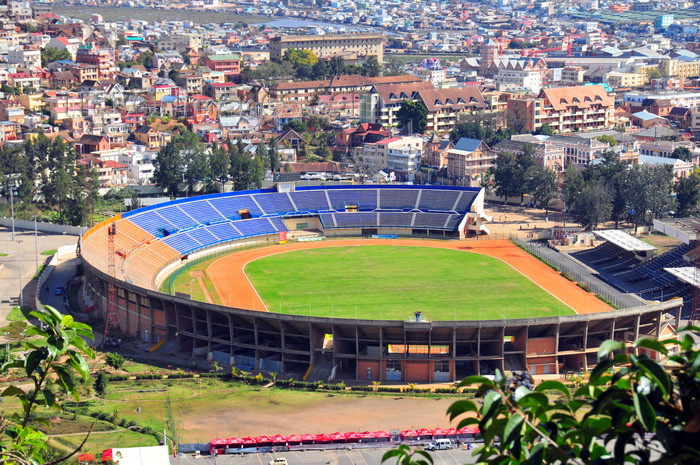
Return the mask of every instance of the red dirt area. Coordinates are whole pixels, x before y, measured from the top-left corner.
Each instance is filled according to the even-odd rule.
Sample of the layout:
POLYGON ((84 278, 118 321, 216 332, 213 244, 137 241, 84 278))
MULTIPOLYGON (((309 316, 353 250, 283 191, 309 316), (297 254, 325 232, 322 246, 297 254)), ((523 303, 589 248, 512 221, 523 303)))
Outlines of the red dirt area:
POLYGON ((245 264, 265 256, 297 250, 328 247, 378 245, 429 247, 459 250, 491 256, 505 262, 575 311, 580 314, 611 311, 611 307, 600 300, 593 294, 585 291, 563 277, 557 272, 508 241, 500 240, 437 241, 410 239, 357 239, 353 240, 331 240, 319 242, 302 242, 259 248, 231 254, 212 263, 206 271, 222 301, 226 306, 263 311, 268 311, 244 273, 245 264))

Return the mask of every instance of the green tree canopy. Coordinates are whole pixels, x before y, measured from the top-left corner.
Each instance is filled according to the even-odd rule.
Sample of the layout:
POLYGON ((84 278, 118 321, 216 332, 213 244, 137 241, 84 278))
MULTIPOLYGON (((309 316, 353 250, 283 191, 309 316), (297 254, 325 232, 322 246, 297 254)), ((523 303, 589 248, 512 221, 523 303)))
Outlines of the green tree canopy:
POLYGON ((413 131, 419 133, 423 132, 427 124, 427 110, 422 103, 409 100, 403 100, 400 109, 397 111, 396 116, 403 128, 407 129, 409 120, 413 122, 413 131))
POLYGON ((382 67, 378 60, 376 56, 372 55, 367 58, 365 62, 362 66, 362 75, 369 77, 375 77, 380 76, 382 71, 382 67))
POLYGON ((676 197, 678 208, 676 214, 677 217, 685 217, 697 215, 700 204, 700 178, 697 174, 693 174, 688 177, 682 178, 675 184, 676 197))
POLYGON ((688 147, 682 146, 674 149, 671 155, 672 158, 675 158, 680 159, 684 161, 691 161, 693 157, 693 155, 691 151, 688 147))
POLYGON ((59 49, 52 47, 47 47, 41 51, 41 61, 42 67, 46 67, 47 65, 56 61, 63 60, 71 60, 72 58, 70 52, 66 49, 59 49))
POLYGON ((515 155, 509 152, 505 152, 498 155, 494 166, 489 169, 489 173, 493 180, 496 194, 507 202, 509 197, 515 196, 518 192, 518 185, 516 181, 516 173, 518 169, 517 162, 515 155))
POLYGON ((588 231, 596 229, 599 223, 606 221, 610 217, 612 194, 611 189, 600 180, 596 180, 589 183, 584 186, 574 202, 575 216, 576 220, 584 229, 588 231))

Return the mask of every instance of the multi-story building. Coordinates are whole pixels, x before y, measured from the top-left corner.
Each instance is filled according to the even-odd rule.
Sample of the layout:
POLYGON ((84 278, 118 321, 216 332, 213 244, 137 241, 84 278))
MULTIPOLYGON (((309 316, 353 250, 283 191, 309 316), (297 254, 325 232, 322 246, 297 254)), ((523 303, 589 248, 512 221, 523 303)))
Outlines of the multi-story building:
POLYGON ((184 75, 180 75, 175 78, 176 84, 184 89, 189 95, 202 93, 203 87, 203 81, 202 77, 197 75, 191 74, 184 75))
POLYGON ((412 175, 415 170, 419 168, 423 145, 423 141, 421 137, 413 136, 405 137, 392 137, 384 139, 371 143, 365 143, 362 147, 363 156, 367 163, 377 170, 382 169, 391 169, 400 171, 404 178, 403 180, 412 180, 412 175))
POLYGON ((643 86, 648 82, 648 75, 644 73, 633 73, 615 72, 611 72, 606 75, 606 80, 608 85, 614 88, 626 88, 643 86))
POLYGON ((352 55, 358 58, 365 58, 371 56, 376 56, 379 62, 383 62, 385 36, 380 33, 351 33, 346 34, 302 35, 285 35, 271 38, 269 42, 270 59, 278 61, 282 59, 286 50, 291 49, 302 49, 311 51, 320 57, 329 57, 341 55, 345 57, 352 55))
POLYGON ((565 150, 564 146, 548 140, 542 141, 530 135, 515 136, 511 139, 502 141, 496 144, 492 149, 498 153, 511 153, 517 156, 526 152, 529 143, 533 151, 532 155, 537 161, 539 165, 550 170, 559 172, 563 171, 565 164, 565 150))
POLYGON ((384 127, 392 126, 398 123, 394 114, 401 108, 401 103, 405 100, 410 100, 415 101, 418 97, 419 90, 434 90, 434 86, 431 83, 423 81, 418 82, 403 84, 379 84, 372 86, 369 92, 362 94, 360 98, 360 121, 363 123, 376 123, 380 124, 384 127))
POLYGON ((6 100, 0 100, 0 120, 5 121, 10 121, 18 124, 22 124, 24 119, 25 113, 25 109, 21 102, 17 100, 11 99, 6 100))
POLYGON ((624 103, 629 106, 635 108, 644 108, 646 102, 653 100, 663 100, 668 101, 671 106, 678 106, 695 109, 700 107, 700 92, 686 92, 682 91, 670 92, 643 92, 628 92, 624 94, 624 103))
POLYGON ((543 89, 537 98, 526 97, 509 99, 507 106, 508 127, 517 128, 526 132, 534 132, 545 124, 549 125, 555 132, 562 133, 607 129, 614 126, 614 101, 606 92, 602 85, 592 85, 588 86, 578 86, 543 89))
POLYGON ((597 158, 601 156, 603 152, 610 149, 610 145, 593 138, 588 139, 574 136, 554 135, 547 139, 548 143, 557 145, 564 148, 564 167, 571 165, 586 165, 597 158))
POLYGON ((28 49, 20 48, 22 49, 10 50, 7 53, 7 63, 20 65, 22 66, 38 68, 41 67, 41 52, 37 49, 28 49))
POLYGON ((583 83, 586 69, 581 66, 567 66, 562 69, 561 74, 561 78, 562 82, 569 83, 583 83))
POLYGON ((673 78, 679 78, 683 79, 700 75, 700 62, 696 61, 688 61, 676 59, 662 59, 658 68, 664 77, 673 78))
POLYGON ((114 54, 112 50, 98 49, 93 46, 88 45, 84 45, 79 47, 76 53, 76 62, 80 64, 84 64, 98 68, 97 69, 97 79, 101 79, 112 78, 116 70, 114 65, 113 58, 114 54))
POLYGON ((447 151, 447 171, 449 180, 456 185, 463 185, 470 186, 473 184, 478 185, 479 180, 483 177, 494 164, 497 154, 481 140, 468 138, 461 138, 455 145, 455 146, 447 151))
POLYGON ((270 88, 270 98, 274 100, 280 101, 300 103, 312 103, 318 95, 329 94, 335 95, 342 93, 359 93, 371 91, 373 85, 381 85, 411 83, 421 82, 419 78, 415 76, 406 75, 379 77, 365 77, 358 75, 340 75, 328 80, 289 82, 284 82, 276 84, 270 88))
POLYGON ((8 84, 19 89, 23 93, 29 89, 35 89, 35 90, 40 88, 40 80, 41 80, 38 76, 34 76, 27 73, 10 73, 8 77, 8 84))
POLYGON ((395 115, 404 100, 420 102, 427 108, 427 124, 424 132, 433 132, 442 133, 451 131, 454 127, 460 114, 474 111, 487 110, 487 106, 482 95, 476 87, 465 87, 441 89, 435 89, 429 82, 416 82, 418 83, 376 85, 367 93, 360 96, 360 120, 364 123, 378 123, 386 127, 399 123, 395 115))
POLYGON ((173 34, 164 37, 158 41, 158 48, 161 50, 168 51, 172 50, 181 53, 185 52, 189 49, 201 50, 203 43, 203 36, 200 34, 190 33, 192 34, 173 34))
POLYGON ((227 54, 225 55, 210 55, 205 58, 204 65, 215 71, 220 71, 227 75, 239 74, 240 72, 241 57, 237 54, 227 54))
POLYGON ((235 83, 225 82, 226 83, 213 82, 209 82, 204 85, 203 90, 203 94, 214 99, 218 101, 225 100, 229 100, 237 96, 237 87, 235 83))
POLYGON ((506 68, 498 71, 493 80, 497 85, 498 90, 506 91, 513 90, 523 90, 535 94, 541 90, 543 81, 541 71, 532 69, 512 69, 506 68))

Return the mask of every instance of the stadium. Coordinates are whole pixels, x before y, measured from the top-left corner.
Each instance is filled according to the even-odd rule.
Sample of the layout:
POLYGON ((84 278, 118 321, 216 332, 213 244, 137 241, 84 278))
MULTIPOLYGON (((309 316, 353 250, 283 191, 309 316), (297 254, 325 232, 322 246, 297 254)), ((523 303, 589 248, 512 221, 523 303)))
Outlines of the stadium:
MULTIPOLYGON (((610 338, 629 342, 642 335, 662 335, 669 324, 678 325, 681 299, 615 311, 506 240, 487 240, 489 215, 484 212, 484 190, 466 187, 390 185, 296 186, 294 182, 280 182, 272 189, 216 194, 177 200, 124 213, 91 228, 81 239, 80 250, 85 272, 85 293, 103 314, 108 328, 118 326, 121 333, 153 345, 153 349, 216 361, 248 370, 259 370, 323 381, 331 379, 364 382, 452 382, 472 374, 487 374, 497 370, 527 370, 534 374, 555 374, 583 370, 594 364, 600 343, 610 338), (449 317, 425 318, 430 309, 415 311, 409 300, 400 313, 380 314, 381 301, 369 318, 356 311, 278 311, 260 296, 264 293, 242 273, 240 262, 299 249, 350 247, 378 244, 455 249, 466 255, 490 256, 514 269, 517 276, 562 303, 568 312, 504 312, 477 313, 472 292, 458 287, 459 308, 449 317), (214 284, 208 289, 198 277, 190 279, 190 292, 193 285, 215 294, 228 295, 225 305, 192 299, 186 287, 164 292, 165 284, 189 265, 216 256, 208 271, 228 259, 235 264, 210 277, 214 284)), ((486 292, 501 298, 511 277, 493 282, 486 292)), ((325 284, 328 291, 345 287, 331 280, 325 284)), ((408 286, 422 291, 421 281, 408 286)), ((434 307, 444 305, 436 296, 434 307)))

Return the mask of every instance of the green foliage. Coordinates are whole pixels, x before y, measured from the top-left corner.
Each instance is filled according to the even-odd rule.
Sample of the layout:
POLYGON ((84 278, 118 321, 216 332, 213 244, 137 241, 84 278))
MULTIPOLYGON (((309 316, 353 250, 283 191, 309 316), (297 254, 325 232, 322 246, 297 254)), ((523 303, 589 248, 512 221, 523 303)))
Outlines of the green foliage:
POLYGON ((282 128, 283 132, 285 132, 291 129, 300 134, 305 131, 306 131, 307 127, 306 126, 302 121, 296 120, 289 120, 284 124, 282 128))
POLYGON ((368 77, 377 77, 381 74, 382 68, 381 64, 379 62, 377 56, 372 55, 367 58, 365 62, 362 66, 362 70, 361 75, 368 77))
POLYGON ((614 137, 610 135, 604 134, 605 135, 598 136, 593 139, 609 144, 610 147, 614 147, 616 146, 618 142, 617 141, 614 137))
POLYGON ((122 368, 125 364, 126 360, 124 356, 118 353, 108 353, 105 355, 105 359, 108 365, 118 370, 122 368))
POLYGON ((680 159, 684 161, 691 161, 693 157, 693 153, 691 151, 688 147, 681 146, 674 149, 671 155, 672 158, 675 158, 680 159))
POLYGON ((107 391, 109 380, 108 376, 103 372, 101 371, 97 373, 93 386, 98 397, 104 397, 107 391))
POLYGON ((695 174, 681 179, 675 184, 676 198, 678 204, 677 217, 686 217, 698 214, 698 207, 700 203, 700 177, 695 174))
MULTIPOLYGON (((700 453, 700 444, 697 439, 700 414, 700 351, 694 347, 693 338, 681 330, 674 339, 662 341, 646 338, 638 339, 630 349, 622 342, 608 340, 600 346, 597 366, 592 370, 588 383, 573 391, 561 382, 551 380, 542 382, 533 390, 523 385, 513 384, 499 371, 493 379, 473 375, 461 382, 460 386, 478 386, 477 395, 482 398, 480 405, 468 399, 457 401, 448 408, 450 420, 461 419, 456 428, 478 424, 484 444, 475 451, 478 463, 496 463, 504 465, 560 463, 583 464, 695 464, 700 453), (666 363, 657 362, 645 354, 653 351, 669 359, 666 363)), ((385 457, 405 457, 406 450, 385 457)), ((697 332, 700 328, 685 328, 697 332)))
POLYGON ((41 63, 42 67, 46 67, 47 65, 56 61, 63 60, 71 60, 72 58, 70 52, 66 49, 59 49, 51 47, 47 47, 41 51, 41 63))
POLYGON ((404 100, 401 104, 400 109, 396 112, 396 117, 400 124, 405 129, 407 129, 409 120, 413 122, 413 131, 419 133, 423 132, 427 124, 427 109, 422 103, 409 100, 404 100))
POLYGON ((575 214, 576 221, 587 231, 596 229, 599 223, 606 221, 610 216, 612 209, 611 201, 612 199, 612 193, 609 186, 605 185, 602 181, 597 180, 584 186, 577 198, 574 204, 575 214))
POLYGON ((535 133, 537 134, 546 135, 550 136, 554 134, 554 130, 548 123, 544 123, 538 128, 537 129, 535 133))
POLYGON ((44 462, 47 441, 44 435, 28 426, 33 413, 37 407, 60 409, 57 390, 70 395, 75 401, 79 401, 77 378, 88 380, 90 372, 85 357, 94 358, 94 353, 85 340, 93 338, 91 328, 83 323, 75 322, 71 316, 61 314, 52 307, 46 306, 39 311, 21 310, 25 321, 37 321, 42 326, 30 326, 27 331, 28 339, 23 344, 27 356, 22 360, 7 360, 2 365, 2 373, 14 369, 22 370, 32 389, 22 389, 16 385, 10 385, 1 393, 1 397, 16 397, 22 406, 21 413, 14 413, 3 427, 8 439, 0 448, 0 462, 40 464, 44 462))
POLYGON ((450 133, 450 139, 454 144, 462 137, 480 140, 483 140, 487 145, 491 147, 502 140, 509 139, 514 132, 507 128, 495 128, 494 124, 483 124, 478 121, 462 121, 455 125, 455 127, 450 133))

